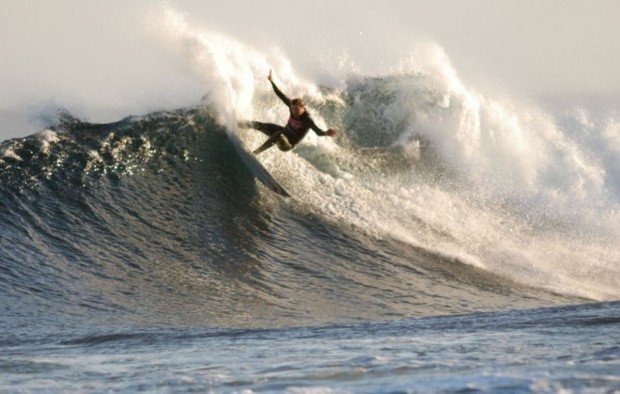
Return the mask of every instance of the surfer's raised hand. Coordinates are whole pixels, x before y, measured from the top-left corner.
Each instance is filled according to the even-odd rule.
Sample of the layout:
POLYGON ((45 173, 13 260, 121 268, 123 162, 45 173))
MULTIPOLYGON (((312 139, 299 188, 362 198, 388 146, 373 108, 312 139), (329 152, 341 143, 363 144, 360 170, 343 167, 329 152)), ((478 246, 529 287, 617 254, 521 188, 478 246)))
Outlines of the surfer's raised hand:
POLYGON ((336 130, 332 129, 329 129, 326 131, 326 135, 332 137, 333 137, 337 134, 336 130))
POLYGON ((268 80, 270 81, 274 80, 272 78, 272 69, 270 69, 268 76, 268 80))

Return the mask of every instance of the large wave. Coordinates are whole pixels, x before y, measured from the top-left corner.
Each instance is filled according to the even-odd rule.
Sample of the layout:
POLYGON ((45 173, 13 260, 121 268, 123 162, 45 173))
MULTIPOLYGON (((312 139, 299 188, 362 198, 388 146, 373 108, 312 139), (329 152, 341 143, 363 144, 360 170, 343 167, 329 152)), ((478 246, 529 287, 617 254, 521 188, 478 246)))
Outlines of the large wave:
POLYGON ((133 117, 111 124, 93 125, 65 115, 54 128, 27 138, 4 141, 1 148, 3 293, 20 305, 36 297, 41 302, 23 310, 46 309, 50 295, 57 295, 54 309, 76 316, 75 306, 121 315, 126 319, 162 322, 181 320, 196 324, 291 324, 307 319, 316 322, 455 312, 573 300, 572 296, 601 300, 619 298, 619 211, 618 122, 613 118, 594 120, 581 110, 559 119, 535 107, 504 98, 487 97, 464 85, 438 45, 423 45, 399 65, 375 74, 344 66, 329 76, 330 84, 317 85, 299 76, 283 54, 261 52, 221 35, 195 30, 168 10, 164 32, 171 45, 181 46, 205 80, 206 97, 197 108, 133 117), (236 129, 237 120, 283 121, 286 114, 264 79, 272 66, 283 89, 293 95, 303 94, 317 123, 340 129, 337 140, 309 135, 293 153, 266 151, 260 159, 294 197, 289 201, 280 200, 256 183, 237 156, 225 133, 236 133, 250 149, 264 138, 259 132, 236 129))
MULTIPOLYGON (((357 319, 370 320, 407 316, 448 313, 576 301, 526 286, 473 268, 438 253, 387 237, 381 227, 371 232, 364 226, 374 219, 358 220, 360 202, 337 190, 345 185, 331 175, 318 169, 322 159, 287 158, 290 168, 271 168, 295 192, 291 201, 283 200, 257 184, 238 156, 223 127, 217 125, 210 109, 202 107, 130 118, 111 124, 90 124, 65 116, 56 128, 25 138, 2 143, 2 248, 0 252, 3 279, 0 288, 7 310, 3 324, 13 328, 27 324, 35 316, 96 324, 122 321, 129 325, 176 324, 227 326, 259 326, 313 324, 357 319), (303 168, 307 173, 298 172, 293 183, 284 177, 303 168), (309 193, 313 181, 318 190, 309 193)), ((271 154, 268 166, 277 165, 277 156, 271 154)))

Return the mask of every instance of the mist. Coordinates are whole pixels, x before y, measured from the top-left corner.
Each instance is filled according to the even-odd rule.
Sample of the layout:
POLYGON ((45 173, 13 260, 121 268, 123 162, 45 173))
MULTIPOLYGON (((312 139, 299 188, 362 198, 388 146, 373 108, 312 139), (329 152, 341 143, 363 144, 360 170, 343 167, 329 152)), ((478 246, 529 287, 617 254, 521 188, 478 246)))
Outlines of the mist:
POLYGON ((547 1, 543 3, 508 1, 499 3, 494 1, 439 2, 397 1, 386 4, 367 4, 351 1, 338 2, 316 1, 297 5, 286 1, 203 2, 195 0, 161 2, 135 1, 84 2, 80 1, 9 1, 0 4, 0 114, 0 138, 5 139, 30 134, 45 126, 58 108, 65 108, 78 116, 93 122, 113 121, 125 116, 194 105, 208 89, 188 54, 168 41, 158 15, 163 6, 172 8, 194 26, 237 40, 248 47, 282 54, 301 76, 322 83, 335 83, 335 76, 343 69, 370 75, 387 71, 412 56, 420 43, 433 43, 443 48, 463 82, 477 87, 527 97, 550 97, 554 100, 569 97, 619 97, 620 81, 616 74, 620 66, 620 52, 616 49, 620 30, 614 18, 620 13, 620 3, 612 1, 547 1))

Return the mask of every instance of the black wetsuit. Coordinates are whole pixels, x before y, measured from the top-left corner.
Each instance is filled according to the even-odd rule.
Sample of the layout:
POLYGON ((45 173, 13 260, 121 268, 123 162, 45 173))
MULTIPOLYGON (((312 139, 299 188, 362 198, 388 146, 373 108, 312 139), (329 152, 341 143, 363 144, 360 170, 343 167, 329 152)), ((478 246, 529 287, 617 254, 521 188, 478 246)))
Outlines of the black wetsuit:
MULTIPOLYGON (((302 115, 298 117, 294 117, 291 111, 287 124, 284 127, 273 123, 253 122, 244 122, 240 123, 240 127, 250 127, 258 130, 271 137, 260 147, 254 153, 259 153, 278 143, 281 150, 290 150, 304 138, 309 129, 313 129, 317 135, 322 136, 328 134, 319 128, 314 122, 306 109, 302 115), (282 144, 280 138, 281 133, 287 138, 282 144)), ((276 94, 288 107, 290 112, 291 101, 287 96, 282 93, 272 80, 270 81, 276 94)))

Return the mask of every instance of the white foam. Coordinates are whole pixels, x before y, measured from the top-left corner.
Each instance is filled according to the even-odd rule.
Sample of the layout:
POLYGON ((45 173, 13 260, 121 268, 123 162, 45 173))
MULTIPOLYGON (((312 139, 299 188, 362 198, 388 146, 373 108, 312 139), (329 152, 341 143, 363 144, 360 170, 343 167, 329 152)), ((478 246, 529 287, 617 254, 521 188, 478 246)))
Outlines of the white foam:
POLYGON ((38 141, 40 145, 40 149, 42 153, 47 154, 49 151, 49 147, 53 144, 57 143, 60 139, 58 135, 54 131, 50 130, 45 130, 40 132, 33 135, 33 137, 38 141))
POLYGON ((23 159, 18 155, 16 153, 13 146, 6 146, 0 148, 0 157, 5 158, 6 158, 17 161, 23 161, 23 159))
POLYGON ((231 129, 236 129, 237 119, 250 119, 253 115, 254 104, 253 100, 258 92, 270 89, 266 79, 268 71, 272 68, 276 76, 283 81, 282 88, 292 93, 301 92, 316 98, 321 96, 316 86, 296 74, 287 58, 275 49, 267 53, 253 49, 227 36, 215 32, 189 27, 183 16, 169 7, 165 7, 161 10, 159 17, 164 27, 161 34, 173 45, 182 48, 198 74, 203 80, 207 95, 206 100, 220 115, 219 122, 231 129), (263 81, 262 85, 256 82, 263 81))

